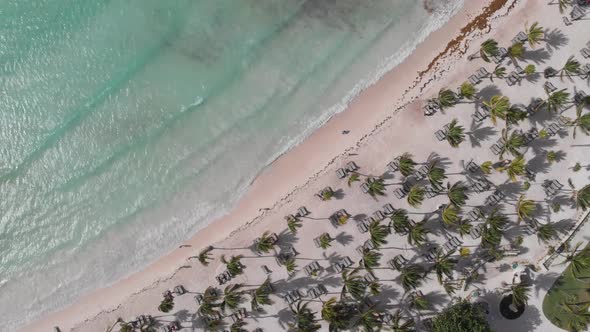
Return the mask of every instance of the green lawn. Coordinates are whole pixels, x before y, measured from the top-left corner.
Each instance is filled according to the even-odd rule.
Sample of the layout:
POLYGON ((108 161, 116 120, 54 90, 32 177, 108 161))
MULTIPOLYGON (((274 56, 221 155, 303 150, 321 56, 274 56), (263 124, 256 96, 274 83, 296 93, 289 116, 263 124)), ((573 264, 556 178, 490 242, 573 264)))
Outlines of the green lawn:
MULTIPOLYGON (((590 279, 582 279, 585 281, 580 281, 576 279, 566 270, 555 282, 544 298, 543 303, 543 311, 545 316, 555 325, 565 330, 568 330, 567 323, 570 318, 569 314, 564 312, 560 308, 559 306, 562 301, 569 298, 570 302, 581 303, 590 301, 590 279)), ((587 275, 590 276, 590 269, 587 269, 583 275, 587 275)))

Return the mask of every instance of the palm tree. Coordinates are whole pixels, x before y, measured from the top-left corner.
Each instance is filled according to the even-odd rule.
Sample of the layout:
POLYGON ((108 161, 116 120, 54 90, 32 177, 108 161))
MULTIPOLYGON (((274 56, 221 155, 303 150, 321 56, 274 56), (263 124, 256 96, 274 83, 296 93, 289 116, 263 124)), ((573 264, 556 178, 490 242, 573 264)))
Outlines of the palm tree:
POLYGON ((478 91, 477 90, 474 85, 468 82, 464 82, 461 86, 460 85, 458 97, 463 98, 470 100, 474 100, 476 97, 478 91))
POLYGON ((515 130, 508 134, 510 132, 506 129, 502 129, 502 137, 501 141, 502 143, 501 150, 499 154, 499 158, 503 160, 504 153, 509 152, 515 157, 519 157, 521 154, 519 150, 521 148, 525 145, 524 137, 522 134, 515 130))
POLYGON ((439 107, 444 110, 445 109, 453 106, 456 105, 457 101, 457 97, 455 93, 451 90, 449 89, 441 89, 438 94, 438 96, 435 100, 439 107))
POLYGON ((508 165, 504 167, 500 167, 499 170, 502 171, 506 170, 509 177, 511 181, 515 182, 517 180, 517 176, 521 176, 525 174, 526 168, 526 166, 525 161, 523 156, 518 156, 508 165))
POLYGON ((438 160, 434 160, 429 163, 428 168, 427 176, 429 180, 429 181, 433 188, 438 189, 442 188, 443 180, 447 178, 445 174, 445 170, 441 167, 438 166, 438 160))
POLYGON ((582 115, 583 107, 578 106, 577 108, 576 106, 576 120, 572 121, 571 124, 574 128, 573 133, 573 137, 575 140, 576 136, 576 132, 577 128, 581 128, 580 129, 584 134, 589 135, 590 135, 590 113, 587 113, 582 115))
POLYGON ((292 215, 290 215, 286 217, 286 219, 288 228, 293 235, 297 234, 297 230, 302 227, 302 224, 299 218, 292 215))
POLYGON ((267 253, 272 249, 274 248, 275 240, 273 236, 271 235, 269 231, 265 231, 261 236, 256 243, 256 250, 263 253, 267 253))
POLYGON ((418 310, 426 310, 428 309, 430 304, 429 303, 425 296, 416 294, 414 294, 411 299, 411 301, 410 306, 418 310))
POLYGON ((521 195, 518 200, 516 206, 516 211, 518 219, 518 223, 525 219, 530 219, 535 212, 537 207, 534 201, 525 199, 525 195, 521 195))
POLYGON ((393 314, 393 318, 391 323, 390 324, 390 328, 392 332, 415 332, 415 323, 413 319, 403 319, 403 317, 400 310, 397 310, 395 314, 393 314))
POLYGON ((517 306, 519 306, 528 304, 528 301, 530 296, 531 286, 525 283, 521 282, 522 283, 511 285, 510 290, 510 291, 512 295, 513 304, 517 306))
POLYGON ((222 254, 221 259, 222 263, 226 264, 226 267, 232 276, 236 276, 242 273, 244 268, 244 266, 240 261, 243 257, 243 255, 233 256, 231 256, 230 261, 226 260, 225 256, 223 255, 222 254))
POLYGON ((509 110, 511 105, 509 98, 500 95, 496 95, 491 97, 489 101, 484 101, 483 103, 487 108, 490 114, 490 118, 495 126, 498 118, 505 120, 507 111, 509 110))
POLYGON ((412 159, 412 155, 408 153, 403 153, 399 158, 399 169, 401 174, 406 177, 413 173, 414 172, 414 168, 416 164, 412 159))
POLYGON ((160 311, 166 313, 172 310, 174 306, 174 300, 172 296, 166 296, 162 301, 159 306, 158 309, 160 311))
POLYGON ((489 76, 490 79, 493 83, 493 78, 498 78, 502 79, 506 77, 507 70, 506 67, 505 67, 500 64, 498 65, 497 65, 489 76))
POLYGON ((447 195, 451 203, 457 207, 461 207, 464 206, 468 197, 466 193, 467 189, 460 180, 452 185, 451 186, 449 182, 447 185, 447 195))
POLYGON ((330 299, 323 303, 321 313, 321 318, 329 323, 329 331, 338 331, 347 329, 350 326, 352 317, 354 316, 356 310, 351 306, 347 304, 342 302, 338 302, 335 297, 330 298, 330 299))
POLYGON ((357 275, 358 270, 345 270, 342 272, 343 286, 341 294, 341 298, 345 298, 347 293, 350 294, 353 298, 358 300, 363 298, 366 290, 366 284, 364 280, 361 276, 357 275))
POLYGON ((463 142, 465 138, 464 130, 464 126, 458 125, 457 119, 453 119, 449 124, 448 128, 446 131, 446 138, 450 145, 455 148, 459 146, 459 144, 463 142))
POLYGON ((331 246, 331 243, 333 240, 329 234, 328 233, 324 233, 320 235, 319 240, 320 247, 325 250, 326 249, 331 246))
POLYGON ((368 178, 366 183, 368 184, 368 194, 372 196, 373 197, 380 196, 384 196, 385 194, 385 188, 384 179, 382 178, 368 178))
POLYGON ((580 62, 575 59, 574 56, 570 56, 566 62, 561 70, 559 70, 560 74, 560 78, 561 76, 562 80, 564 75, 571 79, 571 76, 580 74, 581 66, 580 62))
POLYGON ((213 247, 212 246, 208 246, 208 247, 204 249, 199 253, 198 258, 199 262, 204 266, 206 266, 209 264, 209 260, 212 260, 211 253, 210 253, 213 249, 213 247))
POLYGON ((570 250, 567 255, 564 263, 569 264, 566 270, 569 273, 576 279, 580 278, 590 267, 590 251, 586 248, 580 249, 582 242, 577 243, 573 250, 570 250))
POLYGON ((552 151, 548 151, 546 157, 549 164, 551 164, 556 161, 558 157, 558 153, 556 151, 550 150, 552 151))
POLYGON ((296 328, 296 331, 303 332, 314 332, 320 330, 321 325, 316 323, 315 317, 316 313, 312 312, 308 307, 307 309, 308 302, 304 303, 300 300, 295 307, 290 306, 290 308, 295 317, 295 323, 292 327, 296 328))
POLYGON ((294 257, 288 257, 285 261, 285 267, 287 271, 288 274, 290 275, 294 272, 297 267, 296 261, 294 257))
POLYGON ((379 221, 375 220, 369 224, 368 229, 371 239, 372 242, 376 248, 378 248, 386 244, 387 244, 386 237, 389 235, 389 231, 387 226, 383 225, 381 225, 379 221))
POLYGON ((544 30, 542 26, 540 26, 538 22, 535 22, 529 27, 525 25, 525 32, 527 35, 528 42, 530 46, 534 48, 544 37, 544 30))
POLYGON ((532 64, 528 64, 523 70, 524 75, 526 76, 530 76, 535 74, 536 72, 536 66, 532 64))
POLYGON ((457 261, 453 259, 448 256, 443 255, 441 251, 437 251, 435 258, 434 265, 434 269, 436 273, 439 284, 443 285, 443 276, 448 276, 446 277, 452 278, 453 270, 457 262, 457 261))
POLYGON ((243 328, 243 327, 248 324, 246 322, 242 320, 239 320, 235 322, 230 326, 230 332, 248 332, 247 330, 243 328))
POLYGON ((520 121, 524 120, 528 117, 528 113, 525 111, 514 105, 512 105, 506 112, 506 117, 505 119, 507 128, 510 125, 518 125, 520 121))
POLYGON ((410 189, 407 196, 407 201, 409 205, 415 208, 417 208, 421 205, 424 200, 425 196, 425 190, 420 185, 416 184, 415 183, 410 189))
POLYGON ((244 286, 238 283, 238 284, 229 285, 225 287, 223 296, 223 300, 220 306, 223 309, 235 310, 243 299, 243 293, 240 289, 244 286))
POLYGON ((355 324, 357 326, 362 326, 364 331, 371 332, 379 330, 380 322, 380 316, 378 312, 377 313, 373 306, 367 307, 369 308, 359 310, 358 318, 355 324))
POLYGON ((557 236, 557 232, 553 224, 549 223, 541 225, 537 229, 537 236, 541 241, 546 242, 557 236))
POLYGON ((560 111, 562 107, 568 103, 570 95, 565 89, 562 89, 549 94, 548 98, 538 107, 545 105, 548 111, 556 113, 560 111))
POLYGON ((257 288, 251 292, 252 299, 251 300, 251 305, 252 311, 260 309, 262 305, 271 305, 272 303, 269 296, 272 289, 270 279, 267 278, 264 283, 257 288))
POLYGON ((484 161, 480 166, 481 171, 485 174, 491 174, 493 163, 490 161, 484 161))
POLYGON ((223 323, 224 322, 220 319, 208 319, 206 322, 205 327, 205 331, 218 331, 221 327, 223 323))
POLYGON ((481 44, 480 47, 479 51, 469 56, 468 59, 471 60, 478 58, 482 58, 485 62, 490 62, 489 56, 490 57, 499 55, 499 51, 498 44, 495 40, 491 39, 488 39, 481 44))
POLYGON ((359 181, 360 181, 360 175, 357 173, 351 173, 349 177, 348 178, 347 183, 350 188, 352 184, 353 183, 359 181))
POLYGON ((550 5, 557 4, 559 5, 559 10, 562 15, 564 11, 568 6, 571 6, 572 2, 572 0, 554 0, 549 3, 550 5))
POLYGON ((471 231, 472 229, 472 225, 466 220, 460 220, 456 225, 458 233, 459 233, 461 237, 468 235, 471 231))
POLYGON ((460 217, 457 215, 460 213, 460 209, 455 206, 456 205, 450 204, 443 209, 442 214, 442 220, 445 225, 448 226, 456 225, 460 220, 460 217))
POLYGON ((574 192, 574 197, 576 205, 577 208, 581 208, 584 211, 588 208, 590 207, 590 185, 586 185, 581 189, 574 192))
MULTIPOLYGON (((128 322, 123 321, 120 317, 117 321, 119 323, 120 327, 120 328, 119 332, 133 332, 134 330, 134 328, 132 324, 128 322)), ((115 326, 111 326, 107 331, 108 332, 112 331, 114 327, 115 326)))
POLYGON ((403 209, 396 209, 390 217, 391 222, 391 226, 392 226, 394 230, 404 230, 409 228, 409 219, 407 213, 407 211, 403 209))
POLYGON ((425 221, 420 221, 422 222, 417 223, 412 227, 409 229, 407 237, 408 243, 411 244, 419 246, 427 241, 427 235, 430 231, 425 226, 425 221))
POLYGON ((511 61, 516 62, 516 60, 522 60, 524 56, 525 49, 524 48, 524 44, 519 42, 518 42, 509 47, 508 48, 508 56, 513 60, 511 61))
POLYGON ((378 252, 372 250, 364 249, 363 250, 363 254, 361 262, 361 264, 365 269, 370 271, 371 270, 379 266, 379 261, 382 255, 378 252))
POLYGON ((406 291, 419 287, 423 279, 423 270, 419 265, 413 264, 405 267, 401 269, 400 278, 402 282, 402 285, 406 291))
POLYGON ((590 322, 590 303, 587 302, 578 304, 576 303, 569 303, 566 299, 562 299, 559 305, 559 311, 565 315, 565 316, 560 322, 566 326, 562 326, 569 331, 579 332, 586 331, 590 322))
POLYGON ((367 284, 367 288, 368 288, 371 295, 376 296, 380 294, 381 292, 381 285, 378 281, 374 280, 367 284))

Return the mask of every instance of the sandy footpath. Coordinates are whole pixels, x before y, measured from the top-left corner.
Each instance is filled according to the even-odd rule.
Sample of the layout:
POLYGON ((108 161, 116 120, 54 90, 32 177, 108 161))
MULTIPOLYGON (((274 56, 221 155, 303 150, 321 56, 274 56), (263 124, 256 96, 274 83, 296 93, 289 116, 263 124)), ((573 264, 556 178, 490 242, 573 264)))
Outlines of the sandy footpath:
MULTIPOLYGON (((525 22, 537 20, 543 23, 544 18, 534 14, 541 2, 536 0, 466 0, 462 10, 440 29, 434 32, 402 63, 352 101, 347 110, 335 116, 306 140, 278 159, 258 176, 249 190, 229 214, 211 224, 183 243, 182 247, 161 258, 144 270, 134 274, 110 286, 78 299, 74 304, 58 312, 50 314, 26 327, 22 331, 50 331, 53 326, 60 326, 62 331, 103 331, 119 317, 130 319, 140 314, 158 315, 157 308, 163 291, 181 283, 192 292, 202 291, 208 285, 216 284, 214 276, 224 268, 217 258, 223 253, 230 254, 230 250, 214 250, 215 261, 205 268, 195 261, 186 260, 209 244, 219 248, 247 248, 265 229, 281 233, 286 227, 283 216, 294 212, 300 206, 307 206, 312 212, 312 217, 327 217, 337 209, 338 202, 321 205, 312 194, 329 184, 335 188, 344 188, 333 172, 353 156, 363 155, 362 161, 357 161, 364 173, 379 174, 393 157, 413 146, 417 149, 433 151, 432 145, 419 148, 422 135, 428 135, 429 141, 435 128, 421 113, 421 106, 424 100, 434 94, 443 86, 458 86, 482 63, 469 63, 466 59, 466 52, 474 52, 482 41, 491 37, 498 38, 504 46, 523 27, 525 22), (403 142, 389 141, 392 130, 397 138, 408 138, 403 142), (350 130, 349 135, 342 135, 342 130, 350 130)), ((322 225, 306 225, 297 237, 302 238, 308 235, 306 242, 296 244, 297 248, 304 247, 327 226, 325 220, 322 225)), ((265 278, 253 259, 245 262, 251 272, 240 281, 253 286, 265 278)), ((186 309, 188 318, 195 312, 196 304, 188 307, 191 299, 179 301, 175 309, 186 309)), ((253 255, 248 249, 233 254, 253 255)), ((347 199, 363 195, 358 190, 347 199)), ((261 320, 260 326, 269 326, 261 320)))

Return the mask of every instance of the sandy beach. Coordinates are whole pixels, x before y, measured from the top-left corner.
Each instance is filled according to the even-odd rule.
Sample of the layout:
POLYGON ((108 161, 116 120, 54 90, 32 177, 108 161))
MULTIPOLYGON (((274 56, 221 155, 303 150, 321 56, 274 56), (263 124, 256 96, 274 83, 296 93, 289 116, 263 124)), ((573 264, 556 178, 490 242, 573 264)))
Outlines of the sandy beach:
MULTIPOLYGON (((474 159, 480 162, 494 158, 488 148, 496 138, 492 136, 481 138, 479 144, 456 150, 444 142, 437 142, 432 133, 456 117, 466 128, 470 128, 473 105, 461 104, 447 114, 426 118, 421 107, 443 87, 457 87, 484 64, 480 61, 467 61, 467 55, 476 52, 481 42, 492 37, 504 46, 528 23, 538 21, 549 30, 562 28, 569 38, 567 45, 553 51, 550 64, 556 66, 571 54, 577 54, 588 38, 574 32, 589 26, 586 21, 565 29, 556 8, 535 0, 468 0, 460 11, 442 28, 434 32, 402 63, 352 101, 347 110, 335 116, 301 144, 279 158, 259 175, 231 213, 212 223, 183 243, 181 247, 161 258, 144 270, 133 274, 108 287, 82 297, 69 307, 48 315, 20 331, 49 331, 56 325, 63 331, 103 332, 119 318, 131 319, 142 313, 163 317, 163 321, 180 320, 187 329, 200 330, 195 314, 197 307, 193 297, 210 285, 217 285, 215 278, 226 267, 218 260, 221 255, 244 255, 246 273, 236 278, 236 282, 251 286, 260 285, 266 277, 259 266, 267 265, 273 272, 271 277, 279 294, 288 280, 289 288, 306 286, 310 281, 298 275, 290 275, 275 263, 273 256, 257 255, 249 249, 255 238, 265 231, 277 232, 284 246, 293 245, 299 253, 298 271, 310 261, 319 260, 327 268, 336 257, 350 256, 356 262, 359 256, 354 250, 366 240, 356 235, 354 221, 337 230, 326 218, 343 207, 354 217, 368 215, 388 202, 412 211, 405 201, 397 202, 390 189, 387 195, 376 200, 363 193, 358 186, 348 187, 345 180, 338 179, 334 172, 352 159, 360 166, 359 173, 380 176, 386 173, 386 164, 404 152, 410 152, 418 163, 426 162, 433 151, 448 160, 449 182, 459 181, 462 170, 461 163, 474 159), (174 314, 168 317, 157 311, 163 292, 181 283, 190 293, 176 298, 174 314), (295 212, 302 205, 312 212, 296 235, 288 234, 284 217, 295 212), (324 252, 314 247, 313 238, 324 232, 332 234, 338 243, 324 252), (215 248, 212 253, 215 260, 205 268, 195 260, 188 260, 210 244, 215 248), (343 195, 327 202, 320 201, 313 195, 328 185, 343 195)), ((248 324, 250 330, 259 325, 266 331, 285 330, 287 316, 286 305, 279 296, 273 296, 274 305, 267 309, 267 315, 255 318, 256 324, 248 324)), ((521 87, 509 89, 503 80, 494 81, 503 94, 516 101, 528 103, 530 98, 542 94, 542 79, 535 83, 523 83, 521 87)), ((524 242, 532 249, 514 260, 538 264, 547 254, 547 245, 528 238, 524 242)), ((405 238, 397 235, 389 239, 389 245, 396 248, 383 254, 382 263, 399 252, 410 255, 413 249, 407 246, 405 238)), ((507 278, 497 270, 488 273, 486 284, 499 286, 507 278)), ((567 150, 567 160, 589 161, 583 148, 567 150)), ((578 220, 583 214, 571 209, 564 209, 556 218, 578 220)), ((434 197, 421 210, 433 212, 445 197, 434 197)), ((559 141, 554 149, 566 150, 575 144, 570 136, 559 141)), ((339 293, 338 283, 329 278, 323 281, 334 294, 339 293)), ((404 292, 393 284, 389 289, 390 298, 400 298, 404 292)), ((537 185, 526 196, 542 199, 543 190, 537 185)), ((386 271, 379 270, 374 273, 382 280, 392 279, 386 271)), ((399 183, 399 174, 386 179, 388 183, 399 183)), ((506 175, 495 174, 496 184, 505 181, 506 175)), ((555 167, 566 170, 571 166, 563 162, 555 167)), ((537 60, 538 68, 545 68, 545 60, 537 60)), ((433 312, 447 304, 442 299, 433 312)), ((443 235, 436 234, 436 243, 444 240, 443 235)), ((579 182, 587 182, 587 177, 580 175, 579 182)), ((550 331, 552 326, 543 325, 543 331, 550 331)), ((577 141, 587 139, 586 135, 579 135, 577 141)), ((569 174, 559 180, 566 184, 569 174)), ((437 293, 437 287, 424 289, 437 293)), ((416 212, 416 220, 423 218, 416 212)), ((499 135, 499 128, 492 133, 499 135)))

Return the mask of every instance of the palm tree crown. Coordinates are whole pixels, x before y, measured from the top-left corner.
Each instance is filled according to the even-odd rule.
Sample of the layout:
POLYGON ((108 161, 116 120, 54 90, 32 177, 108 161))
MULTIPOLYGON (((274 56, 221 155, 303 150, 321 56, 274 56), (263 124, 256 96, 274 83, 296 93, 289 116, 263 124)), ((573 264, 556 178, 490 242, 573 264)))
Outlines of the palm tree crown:
POLYGON ((538 22, 534 22, 530 27, 525 26, 525 32, 527 35, 528 42, 530 46, 534 48, 544 37, 544 30, 542 26, 540 26, 538 22))
POLYGON ((464 131, 464 127, 460 125, 458 125, 458 123, 457 119, 454 119, 449 123, 448 128, 446 131, 446 138, 449 143, 452 147, 458 147, 460 143, 464 141, 465 136, 464 131))

